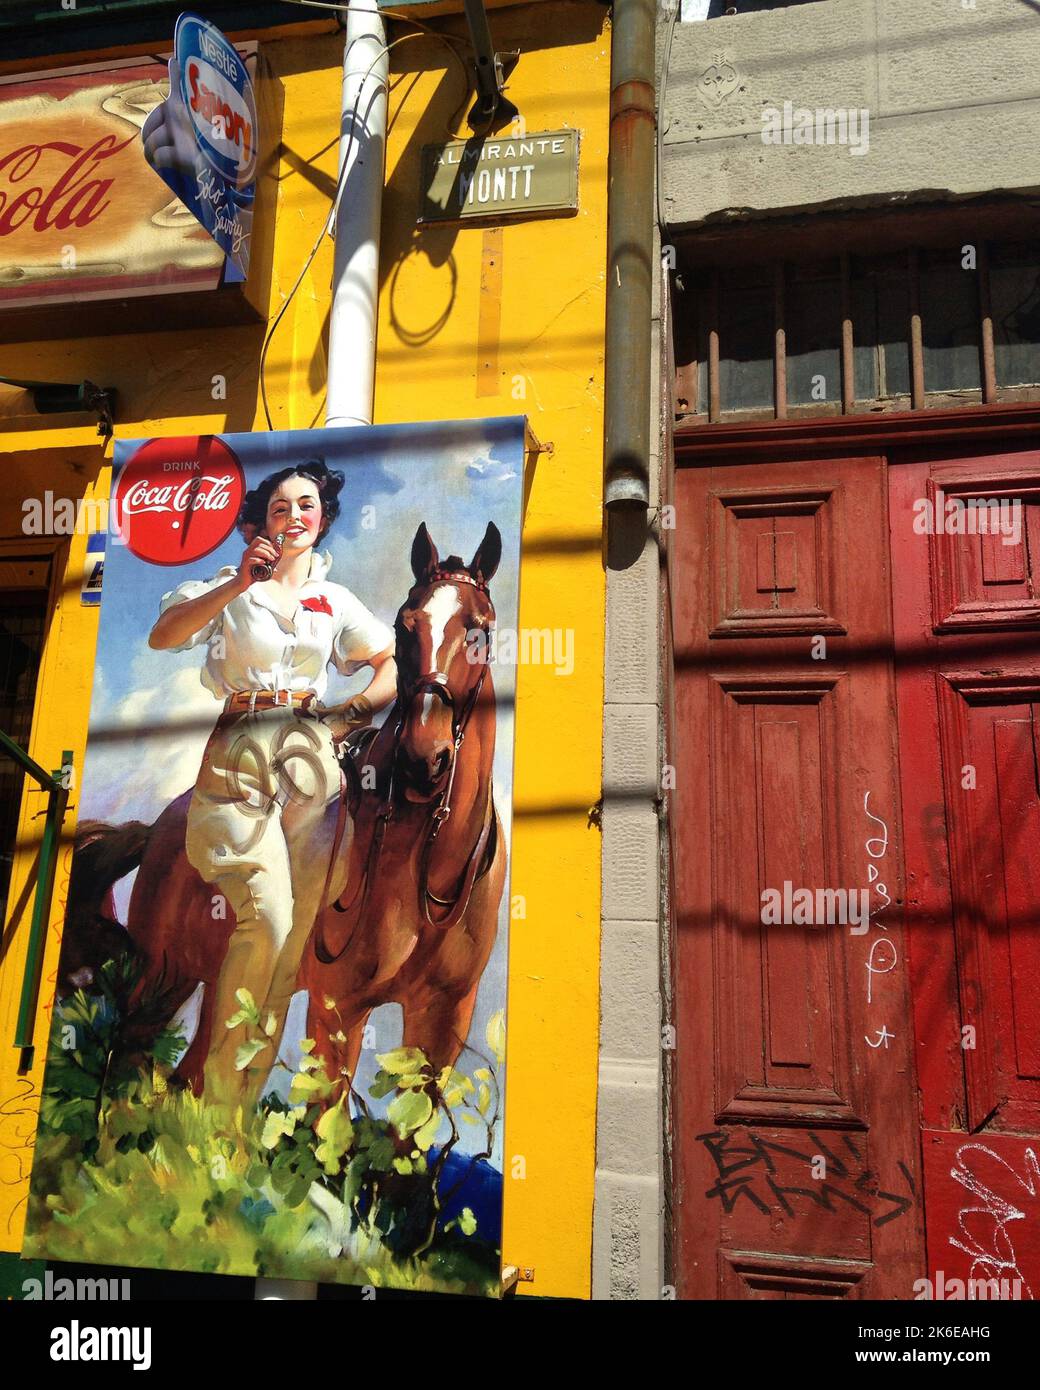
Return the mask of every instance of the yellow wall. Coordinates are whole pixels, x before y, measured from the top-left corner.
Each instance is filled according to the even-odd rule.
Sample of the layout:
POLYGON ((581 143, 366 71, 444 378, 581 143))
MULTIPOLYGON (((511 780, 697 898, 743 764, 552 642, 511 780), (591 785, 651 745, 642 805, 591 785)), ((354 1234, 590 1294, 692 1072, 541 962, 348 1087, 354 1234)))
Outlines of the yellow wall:
MULTIPOLYGON (((512 890, 527 906, 511 933, 504 1258, 536 1273, 522 1291, 547 1296, 589 1296, 598 1025, 599 835, 587 816, 600 794, 604 588, 600 546, 604 290, 609 44, 602 5, 576 2, 496 11, 495 45, 523 52, 508 89, 531 132, 573 125, 581 129, 579 213, 496 228, 416 229, 420 146, 466 135, 463 76, 442 42, 420 34, 394 48, 384 214, 375 421, 385 422, 527 413, 537 439, 554 447, 533 464, 525 523, 520 616, 522 628, 571 628, 576 668, 569 678, 534 664, 519 673, 512 890)), ((264 428, 257 371, 263 329, 242 327, 197 333, 191 329, 0 348, 0 374, 104 382, 120 389, 117 438, 264 428), (215 373, 227 378, 227 400, 210 398, 215 373)), ((330 34, 264 44, 285 96, 271 312, 292 286, 327 212, 335 171, 342 40, 330 34)), ((70 745, 82 761, 97 614, 78 605, 84 538, 72 541, 66 594, 49 633, 32 754, 49 769, 70 745)), ((322 423, 331 247, 326 241, 284 319, 269 351, 266 383, 276 429, 322 423)), ((19 417, 0 401, 0 435, 27 495, 49 486, 63 496, 88 486, 106 491, 110 479, 91 426, 19 417)), ((0 974, 0 1249, 19 1248, 22 1192, 8 1184, 19 1155, 8 1146, 26 1119, 5 1114, 17 1092, 11 1037, 29 913, 27 903, 11 925, 0 974)), ((25 798, 22 854, 11 902, 30 869, 33 815, 43 801, 35 792, 25 798)), ((8 482, 0 536, 18 534, 8 482)), ((45 975, 54 971, 60 912, 55 906, 45 975)), ((460 21, 444 21, 441 32, 464 34, 460 21)), ((45 1050, 42 1017, 37 1057, 45 1050)))

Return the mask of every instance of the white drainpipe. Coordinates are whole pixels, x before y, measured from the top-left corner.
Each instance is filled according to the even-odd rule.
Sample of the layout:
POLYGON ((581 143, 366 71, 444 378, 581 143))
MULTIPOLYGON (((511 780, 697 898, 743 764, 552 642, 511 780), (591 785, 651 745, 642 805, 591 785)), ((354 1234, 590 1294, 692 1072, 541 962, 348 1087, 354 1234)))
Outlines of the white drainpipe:
POLYGON ((326 419, 326 426, 371 425, 373 413, 380 229, 387 119, 388 58, 384 25, 371 0, 364 9, 348 8, 343 73, 339 170, 347 165, 336 228, 332 289, 326 419))
MULTIPOLYGON (((343 188, 335 228, 326 412, 326 427, 369 425, 373 417, 380 230, 387 120, 388 58, 384 25, 370 0, 364 10, 348 8, 343 69, 339 156, 338 166, 343 188)), ((255 1282, 255 1300, 309 1301, 317 1298, 317 1283, 259 1277, 255 1282)))

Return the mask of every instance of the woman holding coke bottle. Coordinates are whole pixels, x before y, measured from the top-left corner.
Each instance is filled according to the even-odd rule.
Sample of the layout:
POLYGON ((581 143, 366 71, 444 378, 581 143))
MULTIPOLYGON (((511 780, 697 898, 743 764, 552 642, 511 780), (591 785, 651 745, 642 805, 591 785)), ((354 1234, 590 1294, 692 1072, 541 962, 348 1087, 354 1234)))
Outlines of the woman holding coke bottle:
POLYGON ((201 681, 224 705, 207 745, 188 812, 186 846, 190 864, 232 905, 237 921, 217 980, 212 1039, 205 1066, 206 1098, 232 1107, 255 1103, 275 1057, 306 940, 322 902, 328 847, 321 844, 326 807, 341 789, 334 741, 396 698, 393 633, 350 590, 328 579, 330 558, 315 549, 338 515, 344 476, 313 458, 270 475, 245 496, 237 524, 246 544, 239 565, 222 568, 212 579, 186 581, 164 596, 148 642, 153 648, 180 651, 206 645, 201 681), (246 988, 259 1009, 271 1045, 240 1070, 234 1065, 241 1034, 224 1026, 239 1007, 235 991, 246 988), (374 673, 365 691, 337 710, 322 706, 330 664, 347 676, 368 664, 374 673))

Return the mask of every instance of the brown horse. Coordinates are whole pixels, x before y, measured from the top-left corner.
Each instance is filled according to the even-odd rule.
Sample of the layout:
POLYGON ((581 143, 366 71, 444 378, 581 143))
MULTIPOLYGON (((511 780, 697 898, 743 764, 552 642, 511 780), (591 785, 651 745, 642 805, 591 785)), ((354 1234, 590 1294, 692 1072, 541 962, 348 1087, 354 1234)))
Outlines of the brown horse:
POLYGON ((486 652, 494 611, 487 587, 500 562, 501 537, 491 524, 468 567, 455 555, 442 562, 424 524, 414 539, 411 558, 415 583, 396 620, 399 694, 395 705, 364 757, 376 785, 357 807, 345 891, 320 913, 302 964, 299 984, 310 992, 309 1031, 331 1075, 355 1072, 368 1013, 385 1002, 399 1002, 403 1012, 403 1045, 422 1049, 437 1070, 456 1061, 469 1031, 478 985, 494 944, 507 855, 491 789, 496 727, 494 688, 486 652), (335 1010, 325 1008, 324 998, 335 1000, 335 1010))
MULTIPOLYGON (((379 1003, 400 1002, 405 1014, 404 1044, 419 1047, 440 1067, 456 1059, 468 1032, 477 986, 493 946, 505 873, 505 848, 490 786, 496 729, 492 675, 483 659, 487 645, 466 636, 493 623, 494 611, 486 588, 499 562, 502 538, 491 523, 469 567, 453 555, 442 565, 424 524, 419 527, 411 551, 416 583, 396 619, 399 698, 378 733, 355 756, 355 795, 344 789, 331 801, 315 851, 315 872, 326 872, 325 909, 305 953, 297 986, 310 992, 310 1026, 331 1072, 355 1069, 366 1017, 379 1003), (325 997, 335 1000, 335 1012, 323 1009, 325 997)), ((125 924, 143 968, 135 1002, 149 1001, 140 1033, 143 1048, 156 1028, 158 997, 166 1023, 202 984, 206 985, 195 1036, 177 1069, 177 1077, 200 1095, 212 1031, 214 986, 236 923, 232 909, 189 865, 184 845, 190 790, 169 805, 147 833, 140 826, 107 828, 92 824, 88 846, 100 866, 119 865, 119 877, 140 865, 125 924)), ((90 891, 110 909, 111 873, 102 872, 90 891)))

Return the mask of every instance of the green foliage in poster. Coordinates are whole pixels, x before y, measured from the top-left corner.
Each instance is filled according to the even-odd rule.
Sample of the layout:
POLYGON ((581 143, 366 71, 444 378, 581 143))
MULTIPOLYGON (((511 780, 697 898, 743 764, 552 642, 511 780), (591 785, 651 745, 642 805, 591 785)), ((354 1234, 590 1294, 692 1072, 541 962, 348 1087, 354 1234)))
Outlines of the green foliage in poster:
MULTIPOLYGON (((120 1263, 129 1239, 141 1264, 177 1269, 343 1280, 345 1260, 355 1282, 401 1288, 490 1293, 498 1284, 498 1251, 482 1235, 470 1207, 443 1221, 445 1166, 459 1139, 460 1123, 482 1126, 488 1138, 482 1158, 490 1156, 499 1114, 499 1088, 490 1057, 470 1077, 463 1068, 446 1067, 437 1074, 419 1049, 403 1047, 378 1055, 375 1079, 362 1096, 345 1073, 331 1077, 311 1038, 305 1039, 284 1100, 272 1092, 253 1116, 232 1115, 167 1082, 185 1042, 175 1031, 160 1030, 143 1043, 140 1019, 129 1006, 136 979, 132 963, 108 961, 92 988, 60 1001, 51 1054, 42 1106, 32 1195, 35 1231, 48 1224, 47 1249, 52 1258, 120 1263)), ((243 989, 227 1026, 243 1030, 237 1053, 247 1067, 269 1046, 256 1004, 243 989)), ((487 1028, 488 1045, 497 1057, 500 1015, 487 1028)))

